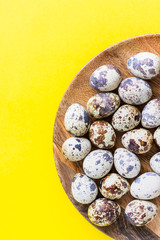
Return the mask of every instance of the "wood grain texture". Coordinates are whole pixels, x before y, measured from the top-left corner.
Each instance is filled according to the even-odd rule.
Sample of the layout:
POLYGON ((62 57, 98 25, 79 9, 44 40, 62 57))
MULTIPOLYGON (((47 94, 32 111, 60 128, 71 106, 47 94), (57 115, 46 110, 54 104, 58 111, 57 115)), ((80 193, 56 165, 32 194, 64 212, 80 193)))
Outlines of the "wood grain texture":
MULTIPOLYGON (((95 69, 104 64, 112 64, 119 68, 122 74, 122 79, 133 76, 128 70, 126 66, 126 63, 129 58, 139 52, 148 51, 156 54, 160 56, 160 34, 151 34, 128 39, 116 44, 108 48, 99 54, 94 58, 78 73, 69 86, 60 104, 57 114, 54 127, 53 141, 54 157, 57 170, 62 184, 68 196, 74 205, 83 216, 88 220, 87 213, 88 205, 83 205, 78 203, 73 199, 70 188, 72 179, 75 173, 79 172, 83 172, 82 165, 82 161, 75 163, 69 161, 64 158, 61 152, 61 148, 64 141, 71 136, 64 128, 64 116, 67 109, 72 103, 78 103, 82 105, 86 108, 86 104, 89 98, 98 92, 89 86, 89 77, 95 69)), ((123 210, 130 201, 134 199, 129 193, 117 201, 122 206, 122 212, 120 218, 112 225, 108 227, 97 227, 98 229, 117 240, 138 240, 142 239, 147 240, 155 239, 156 240, 160 239, 160 197, 152 200, 159 208, 158 216, 150 223, 144 227, 134 227, 126 221, 123 210)), ((158 147, 154 144, 151 150, 147 153, 142 155, 138 155, 142 165, 141 174, 147 171, 152 171, 149 164, 149 160, 155 153, 159 151, 158 147)), ((152 98, 160 98, 160 75, 155 78, 148 81, 153 90, 153 94, 152 98)), ((117 147, 122 147, 121 140, 122 133, 116 131, 117 138, 115 147, 111 149, 112 154, 117 147)), ((109 122, 111 121, 111 117, 104 119, 109 122)), ((143 105, 137 107, 141 110, 145 106, 143 105)), ((111 172, 115 172, 114 167, 111 172)), ((152 134, 155 129, 151 130, 152 134)), ((122 101, 120 105, 124 105, 122 101)), ((130 184, 133 180, 129 180, 130 184)), ((118 91, 112 91, 116 93, 118 91)), ((98 185, 98 180, 96 180, 96 181, 98 185)), ((137 128, 141 126, 140 124, 137 128)))

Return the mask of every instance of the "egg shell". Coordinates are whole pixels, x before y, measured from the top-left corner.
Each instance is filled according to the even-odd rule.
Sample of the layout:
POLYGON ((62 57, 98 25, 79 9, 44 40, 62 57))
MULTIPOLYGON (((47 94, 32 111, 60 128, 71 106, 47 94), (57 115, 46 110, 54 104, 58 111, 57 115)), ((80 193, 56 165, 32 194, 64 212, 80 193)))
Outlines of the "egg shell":
POLYGON ((115 202, 107 199, 105 198, 101 198, 97 199, 89 206, 88 211, 88 216, 90 220, 94 225, 101 226, 101 227, 108 226, 115 222, 119 216, 121 212, 121 208, 118 203, 115 202))
POLYGON ((110 173, 112 174, 109 174, 104 178, 100 181, 100 184, 99 189, 101 193, 105 198, 112 199, 119 199, 129 191, 130 187, 130 185, 126 179, 122 178, 119 174, 114 173, 110 173))
POLYGON ((118 131, 123 132, 128 131, 136 127, 140 123, 141 119, 141 114, 139 110, 135 106, 127 105, 122 105, 114 114, 112 118, 112 126, 118 131))
POLYGON ((88 139, 84 138, 81 138, 71 137, 65 141, 62 146, 62 151, 65 158, 71 161, 76 162, 74 161, 79 161, 85 158, 87 154, 91 151, 91 143, 88 139))
POLYGON ((158 147, 160 148, 160 127, 158 127, 154 133, 154 140, 158 147))
POLYGON ((87 176, 81 173, 77 173, 74 177, 72 181, 71 187, 71 191, 74 199, 78 202, 82 204, 88 204, 92 202, 96 199, 98 193, 98 189, 96 183, 91 179, 87 176))
POLYGON ((126 178, 133 178, 137 176, 139 174, 141 166, 140 162, 137 156, 133 153, 124 148, 117 148, 114 154, 114 165, 118 173, 122 176, 126 178))
POLYGON ((155 156, 154 154, 150 160, 150 165, 154 172, 155 172, 160 175, 160 152, 156 153, 155 156))
POLYGON ((143 80, 139 78, 134 77, 131 77, 124 79, 121 83, 118 89, 118 92, 121 99, 126 103, 133 105, 138 105, 142 104, 146 102, 151 98, 152 94, 152 90, 149 84, 143 80))
POLYGON ((118 95, 113 93, 99 93, 90 98, 87 103, 87 110, 89 114, 90 115, 95 118, 98 119, 110 116, 112 114, 117 110, 120 104, 120 99, 118 95))
POLYGON ((121 73, 118 68, 112 65, 104 65, 102 66, 101 66, 94 71, 91 76, 89 82, 90 85, 93 89, 104 92, 111 91, 117 88, 119 84, 121 81, 121 73))
POLYGON ((127 62, 127 66, 130 72, 134 75, 140 78, 149 80, 150 79, 154 77, 159 74, 160 68, 160 58, 156 55, 150 52, 141 52, 131 57, 127 62))
POLYGON ((124 147, 130 151, 135 153, 138 154, 142 154, 147 152, 151 149, 153 141, 153 137, 150 131, 142 128, 138 129, 135 129, 125 133, 122 137, 122 143, 124 147))
POLYGON ((84 160, 83 163, 83 169, 86 175, 91 178, 98 179, 104 177, 111 169, 113 165, 113 156, 111 152, 106 150, 95 150, 91 152, 90 152, 84 160))
POLYGON ((64 124, 67 131, 73 135, 76 136, 82 136, 86 134, 90 126, 90 119, 88 114, 84 107, 82 105, 75 103, 76 104, 72 104, 67 110, 65 114, 64 120, 64 124))
POLYGON ((130 192, 131 194, 134 198, 148 200, 153 199, 159 196, 160 194, 160 177, 158 174, 151 172, 147 172, 145 173, 144 173, 137 178, 135 179, 131 185, 130 192))
POLYGON ((160 124, 160 99, 152 99, 152 100, 148 102, 146 106, 143 108, 142 113, 142 118, 141 122, 143 127, 148 128, 154 128, 159 126, 160 124))
POLYGON ((132 225, 137 226, 143 226, 147 224, 152 221, 157 214, 157 206, 153 203, 149 201, 139 200, 133 200, 127 205, 125 211, 125 215, 127 219, 132 225))
POLYGON ((94 122, 93 122, 89 130, 89 137, 92 143, 99 148, 105 149, 109 149, 113 147, 115 145, 116 137, 114 130, 111 125, 107 122, 103 121, 96 121, 94 122))

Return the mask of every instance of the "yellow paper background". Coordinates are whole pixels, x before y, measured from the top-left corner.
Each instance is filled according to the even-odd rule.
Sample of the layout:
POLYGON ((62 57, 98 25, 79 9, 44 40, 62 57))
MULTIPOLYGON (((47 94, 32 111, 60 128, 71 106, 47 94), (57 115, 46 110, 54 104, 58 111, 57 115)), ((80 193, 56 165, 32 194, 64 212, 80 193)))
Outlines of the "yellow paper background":
POLYGON ((68 85, 80 69, 94 56, 109 46, 121 40, 138 35, 160 31, 160 0, 154 0, 74 0, 0 0, 0 240, 49 240, 53 239, 82 240, 103 240, 110 239, 87 222, 72 205, 65 193, 58 178, 53 159, 52 144, 53 125, 57 109, 61 99, 68 85))

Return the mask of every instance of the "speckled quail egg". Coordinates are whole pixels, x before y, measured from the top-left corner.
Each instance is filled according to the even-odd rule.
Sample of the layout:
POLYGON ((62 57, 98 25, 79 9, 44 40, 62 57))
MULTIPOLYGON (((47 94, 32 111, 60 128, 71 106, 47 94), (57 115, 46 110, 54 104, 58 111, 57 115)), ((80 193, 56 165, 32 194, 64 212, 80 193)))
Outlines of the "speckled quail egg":
POLYGON ((77 173, 74 177, 72 181, 71 187, 71 191, 74 199, 78 202, 84 204, 88 204, 92 202, 96 199, 98 193, 98 189, 96 183, 91 179, 87 176, 81 173, 77 173))
POLYGON ((127 180, 123 178, 118 174, 114 173, 110 173, 112 174, 109 174, 100 181, 100 184, 99 189, 101 193, 105 198, 112 199, 119 199, 129 191, 130 187, 130 186, 127 180))
POLYGON ((114 154, 114 165, 118 173, 122 176, 126 178, 133 178, 137 176, 139 174, 141 166, 140 162, 137 156, 133 153, 124 148, 117 148, 114 154))
POLYGON ((142 118, 141 122, 143 127, 148 128, 154 128, 159 126, 160 124, 160 99, 154 99, 150 101, 149 101, 142 111, 142 118))
POLYGON ((143 80, 139 78, 134 77, 131 77, 124 79, 121 83, 118 89, 119 95, 122 100, 126 103, 134 105, 138 105, 142 104, 146 102, 151 98, 152 94, 152 90, 149 84, 143 80))
POLYGON ((112 118, 112 126, 118 131, 125 132, 123 131, 128 131, 136 127, 140 122, 141 118, 141 114, 139 110, 135 106, 127 105, 123 105, 115 112, 112 118))
POLYGON ((156 55, 150 52, 141 52, 133 56, 128 60, 127 65, 127 66, 131 73, 138 77, 139 77, 143 79, 147 79, 147 80, 152 78, 159 74, 160 68, 160 58, 156 55))
POLYGON ((88 211, 88 216, 90 220, 94 225, 101 226, 101 227, 108 226, 115 222, 119 216, 121 212, 121 208, 118 203, 115 202, 107 199, 105 198, 101 198, 97 199, 89 206, 88 211))
POLYGON ((120 104, 120 99, 118 95, 113 93, 99 93, 90 98, 87 103, 87 110, 90 115, 97 119, 98 119, 110 116, 112 114, 117 110, 120 104))
POLYGON ((132 225, 137 226, 143 226, 147 224, 153 220, 156 215, 158 210, 157 206, 153 203, 149 201, 139 200, 133 200, 127 205, 125 211, 125 215, 127 219, 132 225))
POLYGON ((62 146, 62 151, 65 158, 69 160, 74 162, 75 161, 79 161, 85 158, 87 154, 91 151, 91 143, 88 139, 84 138, 81 138, 71 137, 64 142, 62 146))
POLYGON ((98 150, 95 150, 89 153, 85 159, 84 158, 83 165, 83 169, 86 175, 90 177, 91 178, 98 179, 103 177, 111 170, 113 163, 113 156, 111 152, 107 150, 103 150, 102 149, 98 150))
POLYGON ((121 80, 121 74, 118 68, 112 65, 103 65, 96 69, 92 74, 89 81, 90 86, 95 89, 99 91, 105 92, 110 91, 111 91, 117 88, 121 80))
POLYGON ((92 143, 99 148, 109 149, 113 147, 115 144, 116 136, 114 131, 112 127, 108 122, 102 121, 95 121, 91 126, 89 130, 89 137, 92 143))
POLYGON ((160 127, 158 127, 154 133, 154 138, 155 142, 160 149, 160 127))
POLYGON ((122 143, 124 147, 128 149, 128 150, 133 152, 137 154, 142 154, 147 152, 151 149, 153 141, 153 137, 150 131, 142 128, 138 129, 135 129, 125 133, 122 137, 122 143))
POLYGON ((155 172, 160 175, 160 152, 156 153, 155 156, 154 154, 150 160, 150 165, 154 172, 155 172))
POLYGON ((76 104, 72 104, 67 110, 65 114, 64 120, 64 124, 67 131, 73 135, 76 136, 82 136, 86 134, 90 126, 90 119, 88 114, 82 105, 75 103, 76 104))
POLYGON ((135 198, 147 200, 153 199, 159 196, 160 194, 160 177, 158 174, 151 172, 147 172, 145 173, 144 173, 134 180, 132 184, 131 185, 130 191, 131 195, 135 198))

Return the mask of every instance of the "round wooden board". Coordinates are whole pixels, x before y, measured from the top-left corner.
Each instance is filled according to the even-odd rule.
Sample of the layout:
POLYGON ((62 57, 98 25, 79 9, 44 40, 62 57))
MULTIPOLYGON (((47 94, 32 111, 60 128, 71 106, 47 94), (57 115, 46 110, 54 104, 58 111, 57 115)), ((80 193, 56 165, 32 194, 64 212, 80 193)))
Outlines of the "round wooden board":
MULTIPOLYGON (((74 205, 83 216, 89 221, 87 214, 88 205, 83 205, 76 202, 73 198, 71 192, 71 182, 75 173, 79 172, 83 172, 82 165, 82 161, 75 163, 69 161, 64 158, 61 151, 61 148, 64 141, 71 136, 64 128, 64 116, 67 109, 72 103, 78 103, 82 105, 86 108, 86 103, 90 97, 98 92, 94 90, 89 86, 89 77, 95 69, 104 64, 112 64, 119 68, 122 74, 123 79, 130 76, 134 76, 127 70, 126 63, 129 58, 139 52, 148 51, 156 54, 160 56, 160 34, 151 34, 149 35, 145 35, 125 40, 110 47, 105 50, 92 59, 76 76, 71 83, 64 95, 59 107, 56 118, 54 127, 53 144, 55 164, 62 184, 68 196, 74 205)), ((122 206, 122 212, 118 220, 110 226, 106 227, 96 227, 100 230, 111 237, 117 240, 137 240, 141 239, 148 240, 160 239, 160 197, 157 198, 151 201, 156 203, 159 208, 158 216, 150 223, 146 226, 142 227, 134 227, 126 221, 124 214, 124 207, 134 198, 128 193, 119 200, 116 201, 122 206)), ((148 171, 152 171, 149 165, 149 160, 152 155, 159 151, 155 143, 151 150, 147 154, 139 155, 142 166, 140 174, 148 171)), ((151 86, 153 90, 153 98, 157 98, 160 97, 160 75, 148 82, 151 86)), ((110 151, 114 152, 115 148, 121 147, 122 147, 121 140, 122 133, 116 132, 117 138, 115 147, 110 151)), ((141 109, 145 106, 142 105, 137 108, 141 109)), ((110 122, 112 118, 105 119, 110 122)), ((152 134, 155 129, 151 130, 152 134)), ((115 172, 114 168, 111 172, 115 172)), ((116 93, 118 91, 112 91, 116 93)), ((130 183, 134 180, 131 180, 130 183)))

